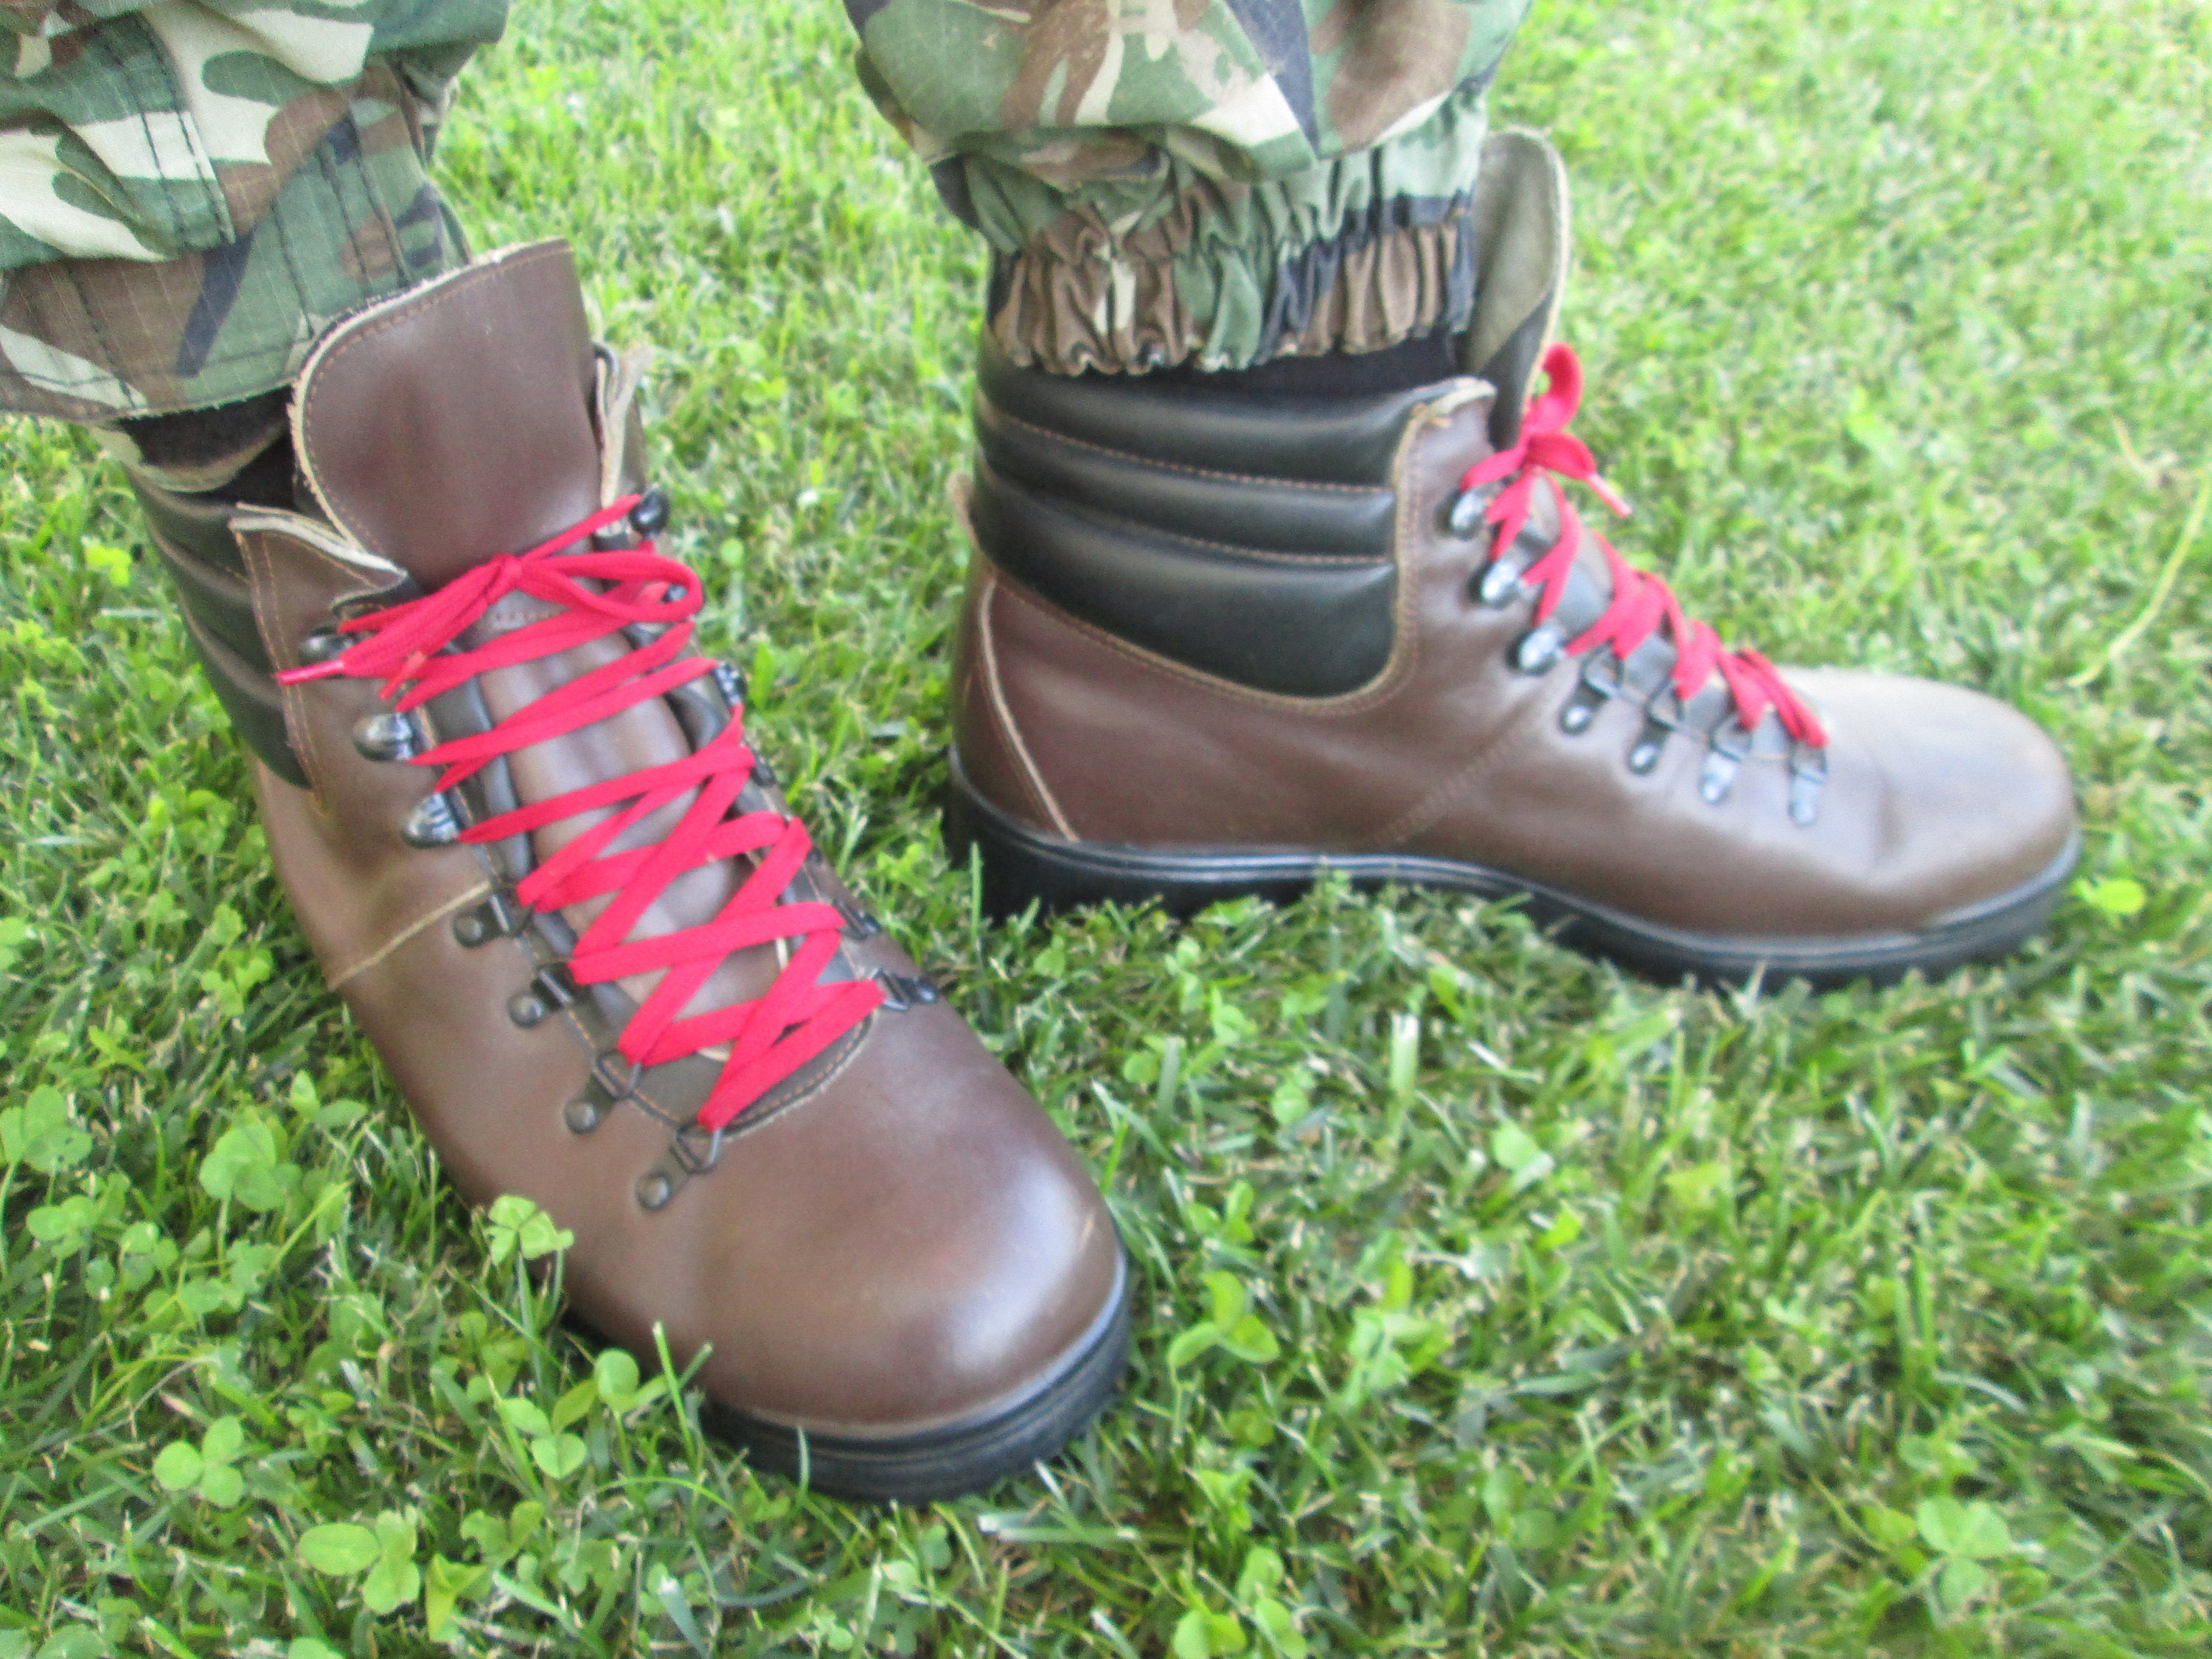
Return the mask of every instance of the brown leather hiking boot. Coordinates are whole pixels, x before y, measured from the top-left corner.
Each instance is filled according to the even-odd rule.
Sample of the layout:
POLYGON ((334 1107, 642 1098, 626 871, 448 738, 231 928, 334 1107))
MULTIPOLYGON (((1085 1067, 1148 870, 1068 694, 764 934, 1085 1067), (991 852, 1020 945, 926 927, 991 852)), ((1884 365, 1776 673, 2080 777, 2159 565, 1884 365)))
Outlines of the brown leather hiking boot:
POLYGON ((508 251, 343 321, 317 347, 295 391, 292 418, 301 511, 244 507, 140 487, 200 653, 251 748, 265 826, 283 881, 326 973, 367 1030, 466 1198, 523 1194, 575 1234, 564 1268, 574 1313, 609 1339, 649 1358, 659 1330, 679 1365, 711 1346, 700 1376, 719 1426, 767 1462, 848 1496, 928 1498, 976 1488, 1058 1450, 1108 1397, 1126 1350, 1125 1264, 1098 1192, 1047 1119, 821 860, 745 739, 742 683, 689 647, 699 580, 653 546, 665 500, 642 490, 631 374, 591 340, 568 250, 550 242, 508 251))
POLYGON ((981 449, 969 511, 977 550, 954 672, 956 744, 950 836, 978 849, 992 907, 1158 898, 1181 910, 1240 894, 1288 895, 1333 868, 1363 884, 1410 883, 1522 898, 1568 939, 1658 975, 1736 980, 1765 971, 1826 982, 1943 969, 2009 949, 2044 921, 2076 856, 2069 770, 2035 725, 1988 697, 1912 678, 1832 670, 1779 672, 1753 651, 1730 651, 1583 526, 1558 479, 1582 479, 1614 504, 1569 424, 1582 389, 1572 354, 1545 345, 1563 290, 1568 209, 1558 158, 1540 138, 1510 132, 1490 139, 1480 181, 1479 305, 1454 378, 1403 392, 1303 403, 1209 391, 1203 381, 1054 376, 1016 368, 986 348, 975 410, 981 449))

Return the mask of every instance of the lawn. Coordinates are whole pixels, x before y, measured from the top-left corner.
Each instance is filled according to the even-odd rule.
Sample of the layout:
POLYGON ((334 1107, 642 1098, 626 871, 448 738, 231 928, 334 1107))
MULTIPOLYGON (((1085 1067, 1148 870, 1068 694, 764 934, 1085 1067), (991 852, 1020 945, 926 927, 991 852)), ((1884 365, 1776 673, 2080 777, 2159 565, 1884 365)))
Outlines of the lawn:
POLYGON ((1136 1363, 1117 1406, 1053 1468, 957 1504, 861 1510, 812 1497, 700 1439, 684 1402, 580 1346, 520 1263, 532 1243, 467 1215, 313 965, 266 868, 236 749, 194 671, 119 484, 76 433, 15 422, 0 429, 0 1656, 815 1654, 2202 1655, 2212 1641, 2212 1186, 2206 848, 2212 454, 2212 11, 2189 0, 1544 1, 1500 78, 1498 118, 1552 132, 1577 181, 1577 271, 1566 325, 1591 374, 1583 432, 1641 511, 1618 538, 1711 619, 1784 660, 1853 660, 1980 684, 2033 711, 2075 757, 2089 836, 2081 887, 2027 954, 1933 987, 1718 995, 1641 984, 1552 946, 1509 908, 1326 890, 1298 906, 988 927, 937 840, 949 630, 963 555, 945 494, 959 468, 981 261, 856 90, 834 5, 536 0, 465 84, 444 170, 481 244, 568 234, 605 333, 659 349, 650 410, 680 551, 709 573, 712 644, 748 665, 764 738, 817 831, 1101 1171, 1142 1279, 1136 1363))

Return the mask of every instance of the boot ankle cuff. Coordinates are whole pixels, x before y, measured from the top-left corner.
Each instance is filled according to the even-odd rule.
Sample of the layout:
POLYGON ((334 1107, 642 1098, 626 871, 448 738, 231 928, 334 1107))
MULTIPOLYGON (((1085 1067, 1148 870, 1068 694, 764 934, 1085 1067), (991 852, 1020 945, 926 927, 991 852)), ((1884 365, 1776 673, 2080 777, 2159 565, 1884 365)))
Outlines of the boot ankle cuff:
POLYGON ((1038 188, 1034 179, 994 191, 1000 179, 969 178, 986 234, 996 246, 988 327, 1014 362, 1060 373, 1142 373, 1182 364, 1208 372, 1248 368, 1283 357, 1370 352, 1466 325, 1474 308, 1478 251, 1471 209, 1486 125, 1480 93, 1449 100, 1414 132, 1288 178, 1251 184, 1226 183, 1174 161, 1168 188, 1145 188, 1134 205, 1091 188, 1040 214, 1024 198, 1038 188))

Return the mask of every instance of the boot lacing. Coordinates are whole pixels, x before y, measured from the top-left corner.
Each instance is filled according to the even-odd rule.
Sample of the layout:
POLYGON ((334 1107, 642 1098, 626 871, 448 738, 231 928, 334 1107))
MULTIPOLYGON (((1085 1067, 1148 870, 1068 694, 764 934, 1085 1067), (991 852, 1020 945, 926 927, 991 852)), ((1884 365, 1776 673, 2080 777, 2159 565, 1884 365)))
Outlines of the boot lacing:
MULTIPOLYGON (((464 842, 495 842, 594 809, 629 803, 553 854, 516 886, 518 902, 543 913, 614 895, 576 942, 570 972, 580 985, 659 972, 662 976, 625 1027, 617 1049, 640 1069, 726 1043, 728 1055, 697 1121, 715 1131, 863 1020, 886 994, 873 978, 823 984, 817 978, 838 947, 844 918, 828 902, 779 902, 812 848, 799 820, 766 809, 726 817, 757 763, 743 734, 742 708, 733 708, 729 726, 691 755, 494 816, 460 832, 464 842), (693 869, 744 854, 759 854, 754 869, 714 919, 677 932, 628 941, 629 932, 675 878, 693 869), (777 940, 799 940, 765 996, 682 1019, 679 1012, 732 952, 777 940), (696 791, 679 823, 656 845, 603 852, 644 817, 696 791)), ((336 658, 279 675, 287 685, 334 676, 382 679, 381 695, 403 714, 489 671, 551 656, 641 623, 662 629, 650 642, 552 690, 483 732, 440 744, 411 763, 443 768, 435 789, 447 792, 501 757, 586 726, 714 672, 711 659, 684 654, 702 601, 700 582, 685 563, 659 555, 650 538, 632 548, 566 554, 564 550, 627 518, 641 498, 630 495, 526 552, 489 559, 429 595, 339 624, 360 640, 336 658), (471 650, 447 649, 507 594, 520 592, 564 609, 471 650)))
POLYGON ((1686 704, 1717 672, 1730 692, 1739 725, 1748 733, 1771 708, 1789 737, 1814 750, 1826 747, 1826 735, 1815 716, 1767 659, 1755 649, 1725 649, 1711 626, 1688 619, 1664 580, 1628 565, 1604 538, 1585 529, 1554 475, 1587 483, 1612 511, 1626 518, 1630 507, 1601 477, 1589 447, 1565 430, 1578 410, 1583 379, 1576 354, 1564 343, 1552 346, 1542 361, 1548 389, 1528 404, 1517 443, 1470 466, 1461 482, 1463 495, 1507 480, 1483 515, 1495 529, 1489 557, 1493 564, 1504 558, 1528 520, 1540 477, 1556 502, 1560 530, 1551 549, 1521 574, 1522 582, 1542 586, 1534 617, 1541 626, 1562 601, 1584 535, 1589 533, 1607 560, 1613 583, 1611 602, 1597 621, 1563 647, 1571 655, 1607 646, 1623 661, 1663 624, 1677 653, 1670 675, 1675 696, 1686 704))

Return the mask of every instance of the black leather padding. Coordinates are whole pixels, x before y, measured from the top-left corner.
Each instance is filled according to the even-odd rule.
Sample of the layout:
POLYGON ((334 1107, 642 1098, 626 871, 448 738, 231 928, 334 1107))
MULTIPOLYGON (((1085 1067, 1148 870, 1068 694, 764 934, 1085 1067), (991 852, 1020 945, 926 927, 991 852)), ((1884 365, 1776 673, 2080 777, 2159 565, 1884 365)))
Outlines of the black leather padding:
POLYGON ((137 500, 156 538, 198 558, 203 563, 243 580, 247 573, 229 524, 237 504, 208 497, 197 497, 171 492, 136 477, 131 481, 137 500))
POLYGON ((234 508, 228 504, 175 495, 134 479, 156 554, 179 599, 186 629, 214 690, 243 741, 275 775, 297 787, 308 787, 308 780, 290 744, 279 690, 253 613, 245 562, 229 525, 234 508))
POLYGON ((1389 487, 1397 448, 1409 416, 1437 398, 1443 386, 1420 387, 1370 397, 1304 404, 1213 393, 1183 380, 1160 382, 1142 376, 1060 375, 1017 367, 987 335, 979 362, 979 397, 1006 415, 1062 437, 1150 461, 1210 471, 1299 481, 1304 483, 1389 487))
POLYGON ((1239 475, 1141 459, 1088 442, 1067 440, 1006 413, 985 398, 978 398, 975 420, 983 458, 1000 476, 1071 505, 1191 538, 1291 554, 1390 558, 1396 498, 1389 488, 1239 475))
POLYGON ((231 653, 257 674, 269 677, 273 672, 253 614, 250 588, 243 577, 204 562, 197 554, 170 542, 158 530, 153 538, 154 548, 186 614, 203 630, 220 638, 231 653))
POLYGON ((296 787, 309 787, 307 776, 290 746, 279 689, 272 679, 246 663, 220 639, 202 627, 189 610, 185 613, 185 626, 212 686, 236 731, 251 750, 276 775, 296 787))
POLYGON ((1394 638, 1397 568, 1389 557, 1293 556, 1176 537, 1156 528, 1071 506, 1004 477, 987 464, 978 467, 969 513, 980 548, 996 567, 1073 615, 1170 659, 1258 690, 1316 698, 1348 694, 1372 682, 1388 666, 1394 638))

